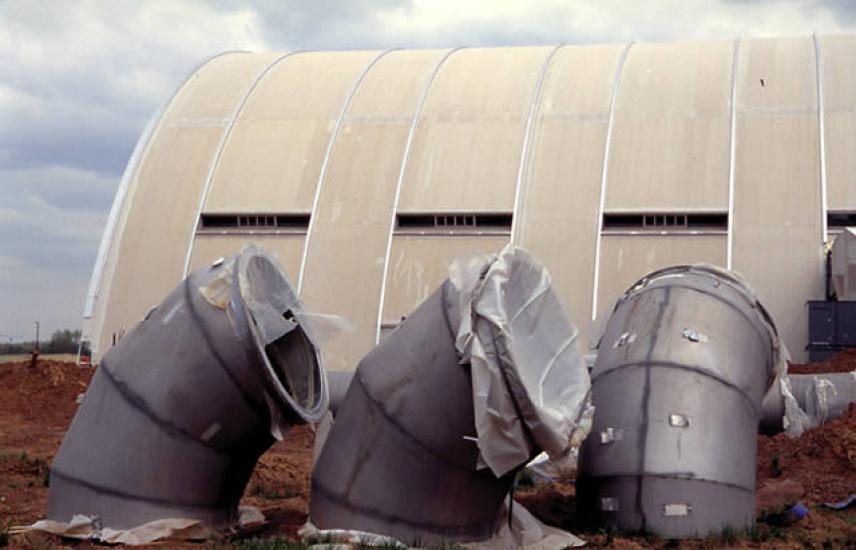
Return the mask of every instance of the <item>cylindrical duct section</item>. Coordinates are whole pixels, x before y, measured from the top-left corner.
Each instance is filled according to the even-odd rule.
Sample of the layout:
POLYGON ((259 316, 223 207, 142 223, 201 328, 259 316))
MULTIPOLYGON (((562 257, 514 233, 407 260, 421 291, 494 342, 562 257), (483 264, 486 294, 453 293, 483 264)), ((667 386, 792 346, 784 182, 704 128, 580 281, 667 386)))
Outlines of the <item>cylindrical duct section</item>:
POLYGON ((775 434, 787 429, 787 433, 794 436, 800 435, 804 430, 814 428, 839 417, 847 411, 850 403, 856 402, 856 371, 840 373, 792 374, 785 377, 772 387, 764 399, 762 408, 761 431, 766 434, 775 434), (783 384, 793 399, 789 408, 786 404, 786 397, 783 391, 783 384))
POLYGON ((48 519, 67 522, 76 514, 97 516, 104 527, 126 529, 162 518, 193 518, 219 527, 235 520, 238 502, 259 456, 292 424, 317 421, 327 409, 326 381, 310 329, 303 321, 302 305, 275 259, 260 248, 249 245, 239 254, 192 273, 104 356, 52 466, 48 508, 48 519))
POLYGON ((754 522, 756 438, 762 398, 781 363, 778 339, 770 318, 746 284, 728 272, 710 266, 673 266, 646 276, 630 288, 618 302, 605 328, 592 376, 592 395, 595 411, 593 427, 581 450, 578 480, 578 511, 593 523, 626 531, 651 531, 667 537, 703 536, 727 528, 744 528, 754 522))
POLYGON ((590 383, 581 357, 576 350, 576 331, 570 327, 545 271, 520 250, 511 247, 493 263, 476 264, 475 279, 462 276, 454 283, 448 279, 360 362, 313 472, 309 519, 320 529, 348 529, 388 535, 408 543, 416 541, 429 545, 489 539, 497 531, 500 510, 518 470, 544 447, 555 457, 567 451, 590 383), (552 446, 550 437, 562 443, 552 446))

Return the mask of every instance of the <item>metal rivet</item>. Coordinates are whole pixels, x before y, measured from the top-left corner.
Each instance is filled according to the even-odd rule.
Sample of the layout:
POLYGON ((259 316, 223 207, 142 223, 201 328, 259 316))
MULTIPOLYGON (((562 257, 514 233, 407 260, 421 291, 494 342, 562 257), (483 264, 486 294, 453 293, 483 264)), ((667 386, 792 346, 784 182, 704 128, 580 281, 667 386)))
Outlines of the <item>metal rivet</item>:
POLYGON ((676 427, 685 428, 689 426, 689 422, 688 417, 682 414, 678 413, 671 413, 669 416, 669 426, 676 427))
POLYGON ((706 341, 708 340, 707 336, 700 332, 690 329, 685 329, 682 334, 682 336, 691 342, 700 343, 708 342, 706 341))
POLYGON ((603 497, 600 502, 602 511, 615 512, 619 510, 619 502, 618 498, 614 497, 603 497))
POLYGON ((604 444, 611 443, 611 442, 623 440, 623 431, 621 428, 607 427, 606 429, 600 432, 601 443, 604 444))

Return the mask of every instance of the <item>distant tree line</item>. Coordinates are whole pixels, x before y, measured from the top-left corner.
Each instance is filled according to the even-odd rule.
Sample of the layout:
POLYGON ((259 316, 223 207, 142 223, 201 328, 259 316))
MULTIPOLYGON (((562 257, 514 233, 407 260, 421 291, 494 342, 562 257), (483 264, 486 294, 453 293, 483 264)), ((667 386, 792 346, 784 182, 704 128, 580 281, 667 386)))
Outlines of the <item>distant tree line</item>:
MULTIPOLYGON (((49 340, 39 342, 39 351, 43 354, 77 354, 78 348, 81 335, 81 330, 75 330, 65 329, 55 331, 49 340)), ((30 353, 35 349, 36 345, 35 341, 10 342, 0 342, 0 354, 26 354, 30 353)), ((88 349, 83 349, 84 353, 88 353, 88 349)))

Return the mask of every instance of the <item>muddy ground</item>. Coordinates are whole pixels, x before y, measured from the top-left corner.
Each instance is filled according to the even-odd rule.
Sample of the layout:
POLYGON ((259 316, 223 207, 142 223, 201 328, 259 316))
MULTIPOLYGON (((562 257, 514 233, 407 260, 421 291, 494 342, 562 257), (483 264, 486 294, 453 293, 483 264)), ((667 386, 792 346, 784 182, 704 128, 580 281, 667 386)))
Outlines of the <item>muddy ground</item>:
MULTIPOLYGON (((625 537, 585 528, 574 520, 575 492, 573 481, 523 486, 516 491, 517 498, 544 522, 566 528, 590 542, 588 546, 626 548, 718 548, 723 547, 856 548, 856 505, 840 512, 824 508, 820 503, 836 501, 856 492, 856 406, 851 406, 848 415, 797 438, 759 436, 758 473, 759 512, 763 513, 798 500, 810 506, 810 515, 792 527, 772 527, 762 524, 745 533, 724 532, 721 536, 698 541, 669 541, 650 536, 625 537)), ((66 362, 43 360, 33 369, 25 362, 0 363, 0 541, 19 548, 47 548, 65 545, 82 549, 93 546, 39 534, 8 536, 8 526, 28 524, 44 517, 48 488, 50 463, 77 408, 76 398, 84 391, 94 371, 66 362)), ((297 530, 306 521, 314 435, 310 426, 295 428, 284 441, 276 444, 262 457, 246 489, 242 504, 259 507, 270 522, 261 532, 239 539, 214 538, 200 543, 181 545, 192 548, 293 548, 297 530)), ((843 362, 856 367, 856 354, 849 353, 824 364, 797 366, 801 373, 840 370, 843 362)))

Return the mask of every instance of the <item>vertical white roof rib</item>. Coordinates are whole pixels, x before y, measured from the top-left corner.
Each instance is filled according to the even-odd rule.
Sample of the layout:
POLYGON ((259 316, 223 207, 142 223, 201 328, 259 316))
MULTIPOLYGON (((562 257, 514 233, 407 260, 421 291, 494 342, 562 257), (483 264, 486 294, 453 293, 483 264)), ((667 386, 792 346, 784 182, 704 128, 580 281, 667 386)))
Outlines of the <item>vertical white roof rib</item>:
POLYGON ((278 57, 263 69, 256 78, 241 99, 232 116, 227 127, 223 133, 215 155, 210 164, 195 215, 195 220, 189 235, 183 273, 183 277, 187 276, 189 270, 195 238, 204 206, 209 195, 214 175, 222 157, 222 153, 240 114, 255 90, 263 80, 278 63, 291 56, 302 52, 298 51, 289 52, 278 57))
POLYGON ((305 269, 307 262, 311 237, 314 228, 319 200, 322 187, 327 171, 331 154, 348 109, 362 82, 372 67, 383 57, 390 52, 399 50, 401 48, 393 48, 382 52, 370 61, 356 78, 352 87, 341 108, 323 158, 313 200, 310 218, 304 243, 304 248, 298 277, 297 288, 298 296, 302 291, 305 269))
POLYGON ((446 52, 437 63, 427 81, 417 104, 408 132, 395 190, 387 243, 385 254, 378 306, 375 343, 379 343, 380 339, 384 304, 393 236, 402 185, 417 125, 430 90, 441 68, 450 56, 463 48, 457 47, 446 52))
POLYGON ((828 239, 827 214, 828 210, 827 195, 827 177, 826 162, 825 139, 825 111, 823 91, 823 69, 821 57, 820 46, 817 36, 814 33, 812 36, 814 48, 816 71, 816 90, 817 100, 819 164, 820 169, 821 217, 821 226, 822 228, 821 243, 825 243, 828 239))
POLYGON ((558 50, 562 48, 565 44, 559 44, 548 53, 540 69, 533 92, 526 123, 516 183, 512 219, 511 235, 510 239, 511 243, 519 242, 518 234, 521 198, 523 192, 524 176, 527 167, 530 154, 530 139, 534 126, 535 113, 541 102, 542 89, 546 74, 551 61, 558 50))
POLYGON ((594 321, 597 315, 597 302, 601 248, 601 239, 608 172, 609 156, 613 133, 616 107, 624 65, 629 51, 635 42, 629 42, 622 52, 617 65, 613 87, 604 150, 602 169, 600 197, 597 216, 596 233, 595 237, 596 241, 593 275, 591 320, 594 321))
POLYGON ((726 266, 729 271, 732 267, 733 243, 733 226, 735 171, 736 142, 737 120, 737 73, 739 65, 740 40, 739 38, 734 41, 732 60, 731 105, 731 118, 729 160, 727 221, 727 252, 726 266))

